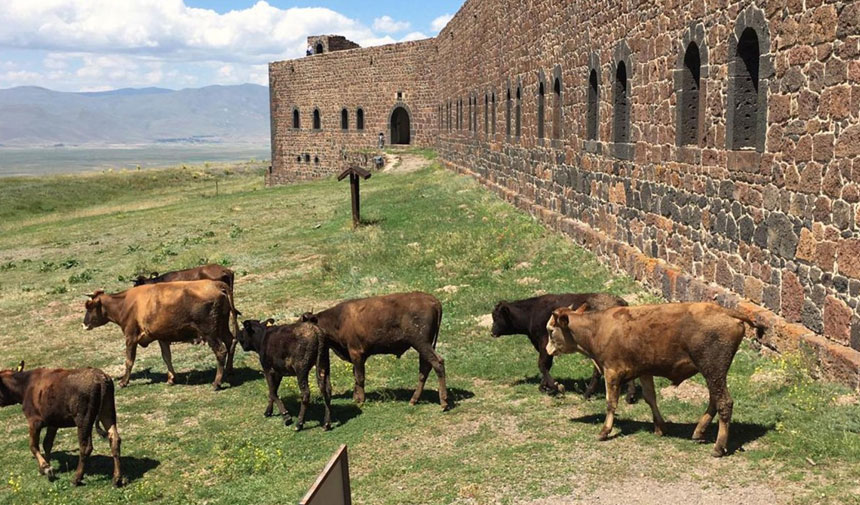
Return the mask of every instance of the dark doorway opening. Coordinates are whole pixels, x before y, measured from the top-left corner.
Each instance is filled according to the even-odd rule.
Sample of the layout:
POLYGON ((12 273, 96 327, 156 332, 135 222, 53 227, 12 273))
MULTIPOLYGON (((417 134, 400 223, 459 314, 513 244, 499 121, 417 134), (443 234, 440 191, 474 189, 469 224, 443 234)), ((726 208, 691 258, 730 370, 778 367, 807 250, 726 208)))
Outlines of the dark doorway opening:
POLYGON ((318 43, 315 48, 315 54, 323 54, 324 50, 323 44, 322 43, 318 43))
POLYGON ((391 144, 400 145, 408 145, 411 143, 410 122, 409 114, 404 107, 398 107, 392 112, 390 125, 391 133, 391 144))

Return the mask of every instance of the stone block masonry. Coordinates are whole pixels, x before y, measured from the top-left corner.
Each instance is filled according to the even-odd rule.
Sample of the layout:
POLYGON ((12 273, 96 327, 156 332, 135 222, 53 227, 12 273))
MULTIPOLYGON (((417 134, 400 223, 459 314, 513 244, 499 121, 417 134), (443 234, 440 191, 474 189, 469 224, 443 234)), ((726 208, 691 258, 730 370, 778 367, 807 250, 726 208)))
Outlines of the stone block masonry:
POLYGON ((817 359, 822 374, 860 389, 860 1, 655 1, 469 0, 435 39, 367 49, 356 49, 272 64, 273 183, 317 177, 338 171, 340 156, 374 145, 378 132, 392 133, 391 113, 400 103, 411 111, 411 144, 435 148, 449 168, 473 175, 514 204, 529 211, 672 301, 711 300, 746 311, 771 327, 760 344, 778 351, 804 347, 817 359), (341 108, 369 107, 365 133, 339 129, 341 108), (322 131, 289 128, 291 107, 299 107, 306 122, 314 106, 323 111, 322 131), (320 164, 294 162, 302 152, 321 156, 320 164))

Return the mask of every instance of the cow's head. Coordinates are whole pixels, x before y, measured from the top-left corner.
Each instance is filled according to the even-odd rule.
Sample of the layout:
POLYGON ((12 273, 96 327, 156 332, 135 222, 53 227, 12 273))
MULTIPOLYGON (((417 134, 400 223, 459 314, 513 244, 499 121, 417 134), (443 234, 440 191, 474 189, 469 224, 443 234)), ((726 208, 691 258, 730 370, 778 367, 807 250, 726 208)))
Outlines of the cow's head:
POLYGON ((83 323, 84 328, 89 331, 97 327, 103 326, 109 322, 108 318, 103 307, 102 298, 105 294, 103 290, 99 290, 94 293, 87 295, 90 299, 85 303, 86 312, 83 323))
POLYGON ((247 320, 243 321, 243 327, 240 331, 238 337, 239 342, 245 352, 255 351, 259 351, 259 344, 265 335, 268 327, 274 325, 275 321, 273 318, 262 322, 257 320, 247 320))
POLYGON ((583 303, 578 309, 568 308, 561 308, 554 310, 547 324, 548 341, 546 351, 552 356, 573 353, 581 350, 576 342, 572 328, 577 326, 578 321, 589 307, 583 303))
POLYGON ((311 312, 306 312, 299 316, 297 323, 298 322, 304 322, 308 323, 317 324, 318 323, 318 319, 316 315, 311 312))
POLYGON ((492 313, 492 328, 491 333, 493 337, 497 337, 510 334, 511 329, 510 316, 511 318, 510 308, 507 302, 502 301, 495 306, 492 313))
POLYGON ((24 369, 24 362, 23 359, 15 370, 0 370, 0 407, 4 407, 10 405, 20 403, 20 400, 17 400, 17 395, 13 393, 12 384, 8 384, 6 383, 12 381, 13 374, 17 372, 22 372, 24 369))
POLYGON ((136 278, 135 278, 133 282, 135 287, 147 284, 149 284, 151 280, 156 278, 159 276, 158 272, 152 272, 148 278, 144 275, 140 275, 136 278))

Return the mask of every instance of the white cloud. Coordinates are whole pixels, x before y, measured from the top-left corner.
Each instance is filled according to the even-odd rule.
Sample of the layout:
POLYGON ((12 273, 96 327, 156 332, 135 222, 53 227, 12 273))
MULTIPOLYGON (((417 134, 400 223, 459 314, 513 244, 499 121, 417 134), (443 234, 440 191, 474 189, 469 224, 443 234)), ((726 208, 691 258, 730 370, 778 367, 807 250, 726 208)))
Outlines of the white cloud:
POLYGON ((411 24, 407 21, 396 21, 391 17, 386 15, 379 18, 376 18, 373 23, 373 30, 384 33, 395 33, 404 31, 410 28, 411 24))
MULTIPOLYGON (((0 87, 32 84, 65 90, 147 86, 181 87, 213 83, 226 84, 250 82, 268 85, 268 62, 304 56, 307 36, 325 33, 341 34, 365 47, 426 38, 426 34, 416 30, 396 39, 392 34, 407 32, 411 23, 388 16, 377 18, 371 27, 328 8, 278 8, 262 0, 247 8, 221 14, 213 10, 188 7, 183 0, 121 0, 121 9, 116 0, 2 0, 0 11, 0 48, 33 55, 14 67, 0 65, 0 87)), ((452 16, 442 16, 432 23, 441 27, 452 16)))
POLYGON ((434 19, 431 23, 431 27, 432 31, 437 33, 440 31, 453 19, 454 15, 452 14, 445 14, 434 19))
POLYGON ((428 36, 421 32, 411 32, 403 37, 403 38, 399 40, 402 42, 420 40, 428 38, 428 36))

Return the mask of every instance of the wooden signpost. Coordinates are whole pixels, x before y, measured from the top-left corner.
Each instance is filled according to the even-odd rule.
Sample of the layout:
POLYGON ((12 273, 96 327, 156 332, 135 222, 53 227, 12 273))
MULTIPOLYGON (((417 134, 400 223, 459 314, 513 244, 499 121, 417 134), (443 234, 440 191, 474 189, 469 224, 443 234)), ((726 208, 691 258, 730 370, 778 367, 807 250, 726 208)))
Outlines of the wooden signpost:
POLYGON ((360 225, 360 192, 359 185, 360 179, 368 179, 372 176, 370 172, 357 166, 353 166, 345 170, 338 176, 337 180, 340 181, 349 176, 350 180, 352 203, 353 227, 356 228, 360 225))
POLYGON ((351 505, 351 494, 347 450, 347 445, 342 445, 331 459, 304 498, 300 501, 299 505, 351 505))

